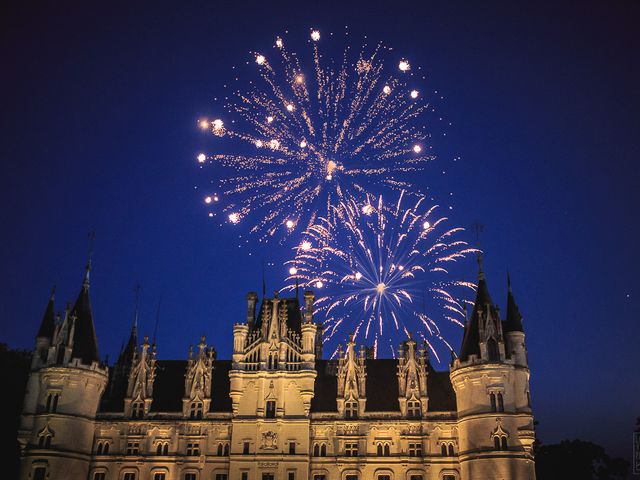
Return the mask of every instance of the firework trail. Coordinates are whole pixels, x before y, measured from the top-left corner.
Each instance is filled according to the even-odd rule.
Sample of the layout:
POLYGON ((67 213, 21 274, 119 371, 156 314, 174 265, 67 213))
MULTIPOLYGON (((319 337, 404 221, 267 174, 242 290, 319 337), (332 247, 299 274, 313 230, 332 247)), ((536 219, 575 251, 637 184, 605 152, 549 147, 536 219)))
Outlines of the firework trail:
POLYGON ((478 251, 459 238, 462 228, 447 227, 447 218, 438 216, 438 205, 427 207, 425 198, 401 192, 394 204, 386 205, 382 196, 376 198, 366 194, 364 203, 350 199, 335 208, 335 214, 328 219, 321 218, 305 231, 302 242, 295 249, 295 259, 288 262, 289 271, 288 290, 300 287, 313 289, 318 296, 315 306, 318 317, 324 321, 325 343, 336 337, 336 345, 351 332, 357 339, 373 345, 376 357, 387 342, 394 355, 393 339, 404 340, 409 332, 419 335, 429 346, 436 359, 440 359, 434 344, 441 343, 452 349, 441 332, 440 323, 449 322, 462 326, 465 318, 464 307, 465 297, 476 288, 474 284, 453 279, 448 267, 478 251), (423 304, 427 296, 430 304, 423 304))
POLYGON ((228 223, 248 222, 251 231, 264 240, 278 233, 300 232, 313 225, 318 216, 329 218, 337 212, 340 205, 347 204, 354 198, 362 199, 373 188, 417 191, 406 176, 423 169, 433 157, 429 152, 426 114, 435 111, 420 91, 408 85, 412 80, 411 65, 408 60, 396 56, 385 45, 363 46, 355 56, 348 45, 338 58, 326 57, 320 52, 321 34, 315 29, 310 34, 310 52, 307 65, 303 65, 301 56, 287 49, 283 39, 278 37, 269 53, 252 52, 253 76, 248 91, 236 90, 225 106, 229 117, 200 120, 200 127, 224 139, 228 153, 198 154, 198 162, 214 170, 219 191, 206 193, 205 204, 218 204, 228 223))

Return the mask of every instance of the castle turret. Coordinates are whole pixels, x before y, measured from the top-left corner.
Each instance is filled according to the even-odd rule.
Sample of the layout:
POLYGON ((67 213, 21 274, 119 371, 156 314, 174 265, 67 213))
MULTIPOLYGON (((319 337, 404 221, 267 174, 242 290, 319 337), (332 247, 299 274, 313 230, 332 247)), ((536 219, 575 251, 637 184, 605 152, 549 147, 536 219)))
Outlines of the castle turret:
MULTIPOLYGON (((517 323, 512 306, 511 313, 513 322, 500 320, 498 307, 492 303, 480 258, 477 293, 473 311, 465 326, 464 335, 459 358, 454 359, 451 366, 451 381, 456 394, 459 425, 459 457, 461 469, 461 478, 508 478, 535 479, 532 450, 533 434, 533 419, 527 400, 529 371, 527 367, 522 365, 511 355, 508 346, 517 323)), ((514 338, 520 339, 521 330, 514 338)))
POLYGON ((51 480, 73 478, 87 478, 93 441, 95 419, 99 403, 107 383, 108 369, 99 363, 98 348, 89 296, 89 278, 91 269, 89 263, 86 269, 84 282, 73 308, 67 308, 63 323, 53 327, 53 297, 51 298, 36 341, 36 354, 38 358, 34 363, 25 400, 19 436, 22 452, 21 478, 28 479, 39 476, 51 480), (45 344, 49 347, 45 355, 45 344))

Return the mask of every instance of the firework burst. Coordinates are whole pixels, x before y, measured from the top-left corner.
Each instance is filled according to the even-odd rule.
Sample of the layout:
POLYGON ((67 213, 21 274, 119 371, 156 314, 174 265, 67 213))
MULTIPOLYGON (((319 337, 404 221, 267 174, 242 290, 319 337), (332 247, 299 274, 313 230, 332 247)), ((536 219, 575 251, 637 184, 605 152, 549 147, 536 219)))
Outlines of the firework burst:
POLYGON ((429 346, 435 357, 440 360, 435 343, 441 343, 452 349, 441 332, 442 321, 463 326, 465 297, 475 288, 474 284, 453 279, 448 268, 477 250, 458 237, 463 228, 447 228, 447 218, 438 215, 438 205, 426 207, 426 199, 401 192, 397 201, 390 205, 384 204, 382 196, 375 198, 366 194, 364 203, 350 199, 341 204, 329 219, 321 218, 304 232, 304 240, 296 249, 295 259, 289 262, 288 290, 300 287, 314 289, 319 296, 315 303, 316 312, 323 321, 325 330, 325 342, 330 342, 335 336, 339 342, 349 333, 374 346, 374 354, 378 355, 383 340, 393 350, 392 339, 404 340, 409 332, 419 335, 429 346))
POLYGON ((307 64, 303 64, 302 57, 288 49, 283 39, 278 37, 270 52, 252 52, 249 64, 253 71, 248 91, 235 90, 225 106, 228 118, 200 119, 200 127, 218 137, 225 137, 228 152, 197 156, 198 163, 212 165, 218 186, 219 206, 229 223, 249 222, 251 231, 267 238, 279 232, 304 231, 319 216, 330 217, 339 207, 357 196, 361 200, 375 186, 415 190, 406 174, 420 170, 431 160, 425 116, 433 110, 425 96, 414 87, 409 61, 391 54, 391 49, 380 44, 373 47, 363 46, 355 56, 349 46, 336 58, 321 54, 320 47, 323 37, 319 31, 311 30, 307 64))

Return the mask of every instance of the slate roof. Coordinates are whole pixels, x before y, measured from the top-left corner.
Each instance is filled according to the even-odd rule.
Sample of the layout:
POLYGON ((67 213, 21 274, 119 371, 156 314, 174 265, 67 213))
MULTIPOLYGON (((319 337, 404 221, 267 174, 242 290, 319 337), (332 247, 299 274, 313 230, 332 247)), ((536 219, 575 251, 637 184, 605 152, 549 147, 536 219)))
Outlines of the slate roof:
POLYGON ((486 280, 483 273, 480 272, 478 283, 477 293, 472 314, 465 326, 462 344, 460 351, 460 359, 463 361, 467 360, 470 355, 480 355, 479 311, 482 311, 486 317, 487 311, 490 308, 494 318, 498 318, 498 313, 493 303, 489 293, 486 280))
POLYGON ((40 327, 36 336, 36 338, 41 337, 52 339, 55 328, 54 296, 54 294, 52 293, 48 302, 40 327))
POLYGON ((88 269, 87 276, 71 312, 77 317, 75 323, 72 354, 70 358, 80 358, 84 364, 89 364, 94 361, 99 362, 99 356, 97 340, 93 320, 89 294, 88 269))
POLYGON ((510 285, 509 285, 507 301, 507 310, 506 319, 503 324, 503 331, 505 332, 518 331, 522 332, 524 331, 522 323, 522 316, 516 303, 510 285))
MULTIPOLYGON (((397 361, 393 359, 367 359, 366 363, 367 373, 367 411, 384 412, 399 412, 398 396, 397 361)), ((184 387, 184 377, 187 365, 187 360, 159 360, 157 364, 156 377, 154 385, 154 399, 151 405, 151 412, 181 412, 184 387)), ((311 412, 336 413, 337 409, 336 395, 337 391, 337 361, 329 360, 316 360, 316 369, 318 373, 315 383, 315 395, 311 402, 311 412)), ((429 365, 428 383, 429 411, 456 411, 456 399, 449 377, 449 371, 436 371, 429 365)), ((211 412, 231 412, 231 400, 229 396, 229 372, 231 368, 231 360, 216 360, 214 363, 211 412)), ((120 389, 116 398, 111 398, 104 402, 101 408, 102 412, 123 412, 125 391, 120 389)))

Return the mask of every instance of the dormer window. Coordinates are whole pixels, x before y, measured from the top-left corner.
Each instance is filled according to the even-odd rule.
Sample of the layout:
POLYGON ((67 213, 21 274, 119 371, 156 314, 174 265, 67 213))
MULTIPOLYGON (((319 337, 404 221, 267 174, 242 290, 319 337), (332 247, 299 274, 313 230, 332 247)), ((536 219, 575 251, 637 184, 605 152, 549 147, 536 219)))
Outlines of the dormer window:
POLYGON ((407 417, 410 418, 420 418, 421 416, 421 406, 420 401, 416 400, 409 400, 407 403, 407 417))
POLYGON ((144 403, 141 401, 136 401, 132 403, 132 418, 135 419, 139 419, 143 417, 144 415, 144 403))
POLYGON ((345 404, 345 418, 350 419, 357 419, 358 417, 358 402, 351 400, 352 401, 347 401, 345 404))
POLYGON ((193 419, 202 419, 203 415, 203 403, 199 401, 195 401, 191 403, 190 410, 190 418, 193 419))

